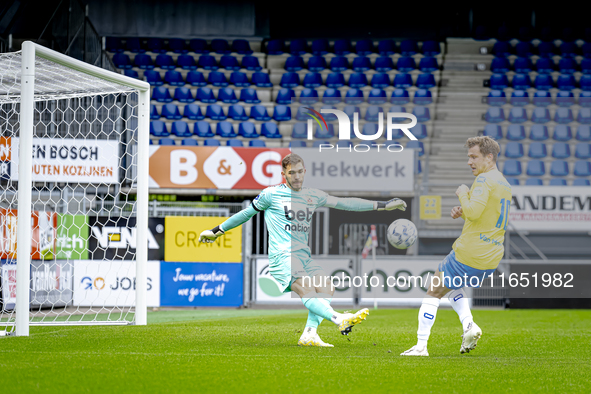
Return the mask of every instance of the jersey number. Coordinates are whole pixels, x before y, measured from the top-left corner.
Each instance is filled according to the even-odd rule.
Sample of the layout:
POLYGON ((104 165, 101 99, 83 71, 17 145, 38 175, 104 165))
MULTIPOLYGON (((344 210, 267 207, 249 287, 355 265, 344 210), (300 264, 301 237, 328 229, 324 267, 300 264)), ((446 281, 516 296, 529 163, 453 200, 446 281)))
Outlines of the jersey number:
POLYGON ((503 230, 506 230, 509 214, 511 200, 507 200, 503 198, 500 202, 501 206, 501 210, 499 218, 496 224, 496 227, 499 228, 503 227, 503 230))

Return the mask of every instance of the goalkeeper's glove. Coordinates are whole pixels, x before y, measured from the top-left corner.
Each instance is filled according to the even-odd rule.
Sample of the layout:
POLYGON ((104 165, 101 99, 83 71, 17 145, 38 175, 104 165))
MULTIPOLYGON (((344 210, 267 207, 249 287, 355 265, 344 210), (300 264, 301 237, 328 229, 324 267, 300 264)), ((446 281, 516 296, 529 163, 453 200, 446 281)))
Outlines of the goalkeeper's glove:
POLYGON ((219 226, 217 226, 211 230, 207 230, 203 231, 200 235, 199 242, 206 243, 213 243, 214 241, 225 233, 219 226))
POLYGON ((396 209, 401 209, 399 210, 405 211, 407 205, 404 201, 398 198, 395 198, 385 202, 384 201, 380 201, 376 202, 376 207, 375 209, 379 211, 385 211, 383 210, 390 211, 396 209))

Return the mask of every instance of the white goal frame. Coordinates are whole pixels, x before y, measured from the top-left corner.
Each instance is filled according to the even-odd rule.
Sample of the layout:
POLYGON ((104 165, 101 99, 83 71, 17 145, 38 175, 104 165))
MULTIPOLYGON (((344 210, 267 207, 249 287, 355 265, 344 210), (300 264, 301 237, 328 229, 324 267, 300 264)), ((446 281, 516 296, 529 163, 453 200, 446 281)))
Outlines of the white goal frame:
MULTIPOLYGON (((34 122, 35 60, 36 56, 88 75, 138 90, 138 123, 137 170, 137 207, 136 216, 137 236, 136 259, 136 286, 135 325, 147 325, 147 311, 146 298, 147 294, 148 216, 149 130, 150 85, 146 82, 135 79, 100 68, 69 57, 29 41, 22 43, 22 53, 19 162, 17 240, 17 257, 15 321, 15 336, 28 336, 31 323, 29 318, 30 288, 31 245, 32 189, 32 158, 34 122)), ((98 323, 81 321, 73 324, 81 325, 98 323)))

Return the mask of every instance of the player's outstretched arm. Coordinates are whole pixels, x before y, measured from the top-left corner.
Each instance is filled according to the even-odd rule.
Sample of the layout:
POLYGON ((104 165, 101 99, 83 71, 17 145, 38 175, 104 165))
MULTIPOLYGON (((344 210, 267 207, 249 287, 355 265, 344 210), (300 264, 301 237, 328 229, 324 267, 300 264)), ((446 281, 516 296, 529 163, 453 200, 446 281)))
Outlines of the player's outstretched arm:
POLYGON ((207 243, 211 243, 221 236, 227 231, 239 226, 246 222, 251 218, 258 213, 252 204, 250 206, 242 210, 229 218, 220 225, 215 227, 210 230, 206 230, 201 233, 199 238, 199 242, 207 243))
POLYGON ((397 209, 404 211, 406 208, 406 204, 403 200, 396 198, 386 201, 373 201, 357 198, 340 198, 332 196, 328 196, 324 206, 342 210, 353 211, 368 211, 375 210, 382 211, 384 210, 389 211, 397 209))

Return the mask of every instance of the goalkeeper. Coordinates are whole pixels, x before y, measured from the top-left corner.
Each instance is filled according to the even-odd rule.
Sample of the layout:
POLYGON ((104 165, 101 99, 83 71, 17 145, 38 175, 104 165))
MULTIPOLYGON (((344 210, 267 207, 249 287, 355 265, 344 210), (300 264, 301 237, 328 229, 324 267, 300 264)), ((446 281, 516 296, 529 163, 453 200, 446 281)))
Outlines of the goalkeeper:
POLYGON ((363 309, 354 314, 335 312, 330 305, 334 291, 331 285, 324 287, 313 287, 314 283, 324 283, 326 276, 321 267, 312 260, 308 241, 309 231, 314 211, 319 207, 327 207, 351 211, 360 211, 406 209, 406 203, 398 198, 385 202, 378 202, 355 198, 337 198, 317 189, 303 188, 304 177, 306 172, 302 158, 294 153, 287 155, 282 161, 282 173, 286 183, 264 189, 254 200, 251 206, 239 212, 211 230, 202 231, 199 242, 212 242, 226 232, 246 222, 259 212, 265 211, 265 220, 269 233, 269 264, 270 273, 279 283, 283 292, 293 291, 300 296, 304 305, 309 311, 308 318, 304 332, 298 342, 299 346, 312 346, 333 347, 321 340, 317 333, 317 328, 323 319, 329 320, 337 325, 343 335, 347 335, 353 326, 366 319, 369 313, 368 309, 363 309))

